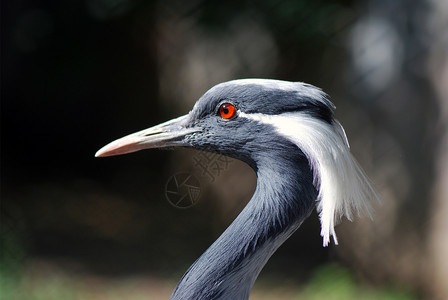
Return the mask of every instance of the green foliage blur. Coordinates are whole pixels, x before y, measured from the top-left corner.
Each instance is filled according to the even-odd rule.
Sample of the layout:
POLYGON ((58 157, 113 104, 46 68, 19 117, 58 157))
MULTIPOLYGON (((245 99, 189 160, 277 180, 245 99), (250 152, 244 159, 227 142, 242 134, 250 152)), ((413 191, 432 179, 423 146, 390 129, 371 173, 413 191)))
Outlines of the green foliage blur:
MULTIPOLYGON (((101 298, 115 300, 126 298, 130 300, 169 298, 174 281, 167 279, 155 283, 150 279, 132 278, 117 280, 102 278, 89 278, 63 273, 58 270, 44 270, 36 274, 32 273, 17 277, 11 277, 8 272, 0 271, 0 277, 1 299, 28 300, 77 300, 81 299, 88 300, 101 298)), ((287 284, 282 286, 280 282, 271 281, 266 282, 261 278, 261 283, 257 283, 252 293, 251 299, 256 300, 279 299, 310 300, 319 300, 323 299, 334 300, 414 300, 418 298, 408 291, 392 288, 373 288, 356 280, 354 275, 347 269, 335 264, 328 264, 318 268, 307 284, 287 284)))

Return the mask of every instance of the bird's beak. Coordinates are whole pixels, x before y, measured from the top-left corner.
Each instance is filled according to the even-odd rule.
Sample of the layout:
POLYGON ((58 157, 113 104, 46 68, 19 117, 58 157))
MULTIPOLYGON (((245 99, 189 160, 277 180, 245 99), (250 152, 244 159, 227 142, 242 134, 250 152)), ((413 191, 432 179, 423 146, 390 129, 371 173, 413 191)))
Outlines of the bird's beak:
POLYGON ((101 157, 119 155, 138 151, 143 149, 156 148, 162 148, 180 146, 185 146, 189 145, 185 141, 185 136, 201 130, 198 128, 188 128, 184 126, 186 120, 188 115, 185 115, 158 125, 123 137, 108 144, 99 150, 95 155, 95 157, 101 157))

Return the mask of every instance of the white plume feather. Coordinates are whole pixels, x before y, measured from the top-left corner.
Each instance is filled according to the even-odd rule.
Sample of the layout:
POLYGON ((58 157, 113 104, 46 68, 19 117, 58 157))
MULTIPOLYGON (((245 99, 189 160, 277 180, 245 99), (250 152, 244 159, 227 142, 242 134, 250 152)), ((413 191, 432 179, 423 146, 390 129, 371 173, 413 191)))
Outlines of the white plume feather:
POLYGON ((343 215, 351 221, 355 214, 359 216, 364 212, 371 216, 371 200, 378 198, 369 180, 351 153, 343 127, 336 120, 333 125, 301 112, 290 112, 279 115, 247 114, 240 112, 241 116, 274 126, 278 132, 296 144, 304 153, 307 157, 313 170, 314 176, 314 184, 319 191, 317 208, 321 223, 321 234, 324 246, 329 245, 331 235, 336 245, 338 243, 334 227, 340 220, 343 215))

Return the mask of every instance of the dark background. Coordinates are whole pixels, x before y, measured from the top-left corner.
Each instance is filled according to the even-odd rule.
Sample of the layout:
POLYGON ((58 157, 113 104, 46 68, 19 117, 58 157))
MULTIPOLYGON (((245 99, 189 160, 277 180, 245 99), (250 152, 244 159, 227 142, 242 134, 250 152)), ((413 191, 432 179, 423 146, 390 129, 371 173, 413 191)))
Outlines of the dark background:
MULTIPOLYGON (((70 295, 74 285, 83 283, 88 292, 94 284, 85 278, 117 283, 134 277, 166 279, 169 291, 187 268, 219 235, 244 206, 253 191, 255 176, 249 168, 235 161, 213 180, 204 175, 191 158, 202 155, 194 151, 145 151, 126 156, 103 159, 94 159, 94 153, 105 144, 124 135, 186 113, 207 89, 220 82, 237 78, 257 77, 309 82, 324 89, 338 108, 336 115, 345 126, 353 151, 379 190, 383 205, 376 207, 375 220, 344 221, 337 229, 341 246, 322 248, 318 218, 315 213, 274 256, 261 274, 260 280, 273 286, 297 287, 300 297, 319 299, 318 290, 335 278, 343 277, 362 288, 352 287, 355 299, 365 290, 393 289, 395 298, 436 298, 446 295, 443 252, 447 244, 440 219, 446 217, 445 160, 447 83, 446 8, 440 3, 428 1, 308 1, 165 1, 99 0, 67 1, 2 1, 1 6, 1 220, 2 280, 6 291, 12 293, 36 281, 61 275, 66 280, 49 288, 70 295), (165 186, 169 178, 180 171, 192 172, 200 181, 202 194, 198 205, 186 210, 175 209, 165 199, 165 186)), ((141 295, 152 295, 161 286, 150 282, 141 295)), ((23 299, 32 299, 36 294, 51 299, 35 286, 23 299)), ((99 295, 114 287, 106 285, 99 295)))

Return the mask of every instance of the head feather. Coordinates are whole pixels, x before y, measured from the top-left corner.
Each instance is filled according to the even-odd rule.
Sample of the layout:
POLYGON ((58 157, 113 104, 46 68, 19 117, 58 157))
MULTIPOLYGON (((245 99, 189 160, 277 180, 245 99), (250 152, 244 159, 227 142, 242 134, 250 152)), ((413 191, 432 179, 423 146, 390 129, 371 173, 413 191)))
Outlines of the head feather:
POLYGON ((314 174, 314 184, 318 191, 317 204, 317 210, 319 214, 321 223, 321 234, 324 246, 329 245, 331 235, 336 245, 338 242, 334 227, 344 215, 347 219, 352 220, 354 215, 360 216, 364 212, 371 217, 371 200, 378 198, 369 180, 351 153, 347 139, 343 128, 338 121, 334 120, 331 124, 300 111, 296 112, 289 112, 278 115, 250 114, 241 114, 245 117, 257 120, 264 123, 273 125, 279 134, 283 135, 298 146, 307 157, 314 174))

